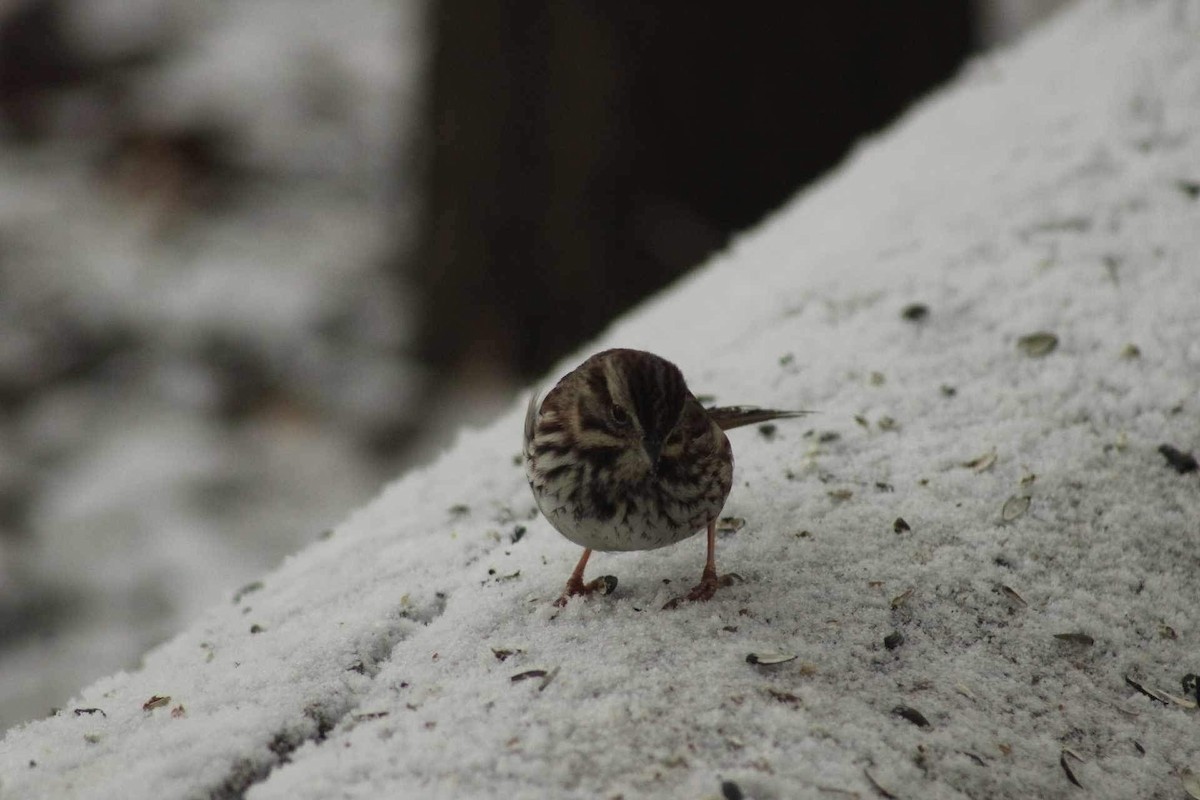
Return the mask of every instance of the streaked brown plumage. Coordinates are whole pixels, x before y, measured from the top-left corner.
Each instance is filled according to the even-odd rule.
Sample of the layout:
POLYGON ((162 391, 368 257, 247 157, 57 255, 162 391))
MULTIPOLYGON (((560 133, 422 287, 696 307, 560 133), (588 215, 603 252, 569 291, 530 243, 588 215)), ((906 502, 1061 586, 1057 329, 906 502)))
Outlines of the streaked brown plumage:
POLYGON ((540 403, 532 397, 525 419, 523 452, 527 476, 537 505, 553 526, 568 539, 586 548, 558 603, 574 595, 612 589, 615 579, 603 578, 584 584, 583 572, 592 550, 619 551, 652 549, 673 544, 707 528, 708 556, 700 583, 686 595, 667 604, 672 607, 682 600, 708 600, 725 580, 717 575, 715 565, 715 523, 732 488, 733 454, 724 430, 804 413, 744 407, 703 408, 690 391, 678 367, 666 360, 645 351, 614 349, 595 354, 561 380, 540 403))

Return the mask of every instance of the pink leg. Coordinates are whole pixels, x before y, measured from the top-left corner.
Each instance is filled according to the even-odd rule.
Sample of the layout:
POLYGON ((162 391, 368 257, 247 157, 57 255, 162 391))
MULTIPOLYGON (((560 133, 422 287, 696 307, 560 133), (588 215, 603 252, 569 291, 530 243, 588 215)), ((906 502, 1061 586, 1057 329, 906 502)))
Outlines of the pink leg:
POLYGON ((731 585, 736 577, 733 573, 718 577, 715 560, 716 522, 715 519, 708 524, 707 533, 707 556, 705 566, 699 583, 686 595, 672 599, 665 605, 663 609, 675 609, 681 602, 706 601, 712 598, 718 587, 731 585))

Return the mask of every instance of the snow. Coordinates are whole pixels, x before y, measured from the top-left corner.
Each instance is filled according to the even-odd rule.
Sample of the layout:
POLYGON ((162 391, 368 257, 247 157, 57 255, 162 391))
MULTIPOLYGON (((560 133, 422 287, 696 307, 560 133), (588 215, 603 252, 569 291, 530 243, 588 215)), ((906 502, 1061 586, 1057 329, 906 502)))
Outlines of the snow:
MULTIPOLYGON (((660 608, 700 575, 702 538, 654 552, 595 556, 591 573, 620 575, 616 595, 551 606, 580 551, 537 517, 517 459, 525 396, 490 428, 466 432, 437 463, 405 476, 332 532, 150 654, 139 670, 99 680, 53 717, 12 729, 0 744, 0 796, 25 797, 719 797, 729 781, 746 797, 1046 797, 1072 794, 1072 777, 1092 797, 1183 796, 1200 770, 1195 708, 1182 695, 1180 677, 1200 670, 1194 618, 1200 483, 1168 467, 1158 447, 1200 448, 1199 198, 1200 3, 1098 1, 1077 6, 1010 50, 982 60, 701 271, 613 326, 588 352, 616 344, 650 349, 679 363, 694 390, 720 401, 818 410, 806 420, 780 422, 770 438, 752 428, 731 433, 738 471, 726 512, 746 525, 718 540, 719 566, 745 578, 704 605, 660 608), (1032 357, 1019 341, 1042 330, 1058 337, 1054 351, 1032 357), (774 667, 747 663, 749 653, 795 654, 774 667), (926 320, 902 317, 912 303, 928 305, 926 320), (1176 696, 1155 701, 1132 685, 1176 696)), ((547 385, 587 355, 582 351, 547 378, 547 385)))
MULTIPOLYGON (((398 455, 380 451, 381 433, 404 430, 418 412, 423 371, 407 355, 411 322, 395 298, 406 293, 395 262, 412 246, 416 193, 397 183, 417 132, 425 32, 423 3, 372 0, 195 4, 185 0, 70 0, 49 4, 84 63, 99 58, 81 84, 42 96, 48 130, 34 143, 0 142, 0 589, 0 729, 42 715, 103 674, 135 665, 143 653, 191 623, 204 609, 312 541, 396 474, 398 455), (214 136, 212 162, 193 163, 155 138, 198 133, 214 136), (138 67, 119 69, 104 60, 135 58, 138 67)), ((4 18, 30 4, 0 4, 4 18)))

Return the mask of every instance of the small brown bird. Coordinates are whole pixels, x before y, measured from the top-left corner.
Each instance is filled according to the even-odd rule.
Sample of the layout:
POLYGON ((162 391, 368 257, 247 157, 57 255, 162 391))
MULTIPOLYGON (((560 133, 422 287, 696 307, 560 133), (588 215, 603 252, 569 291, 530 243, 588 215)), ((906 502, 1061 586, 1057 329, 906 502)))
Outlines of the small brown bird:
POLYGON ((585 549, 557 604, 564 605, 569 597, 616 588, 611 576, 584 583, 584 570, 592 551, 648 550, 674 544, 707 528, 707 560, 699 583, 689 593, 666 604, 707 600, 730 578, 718 576, 715 563, 715 525, 732 487, 733 455, 725 430, 778 418, 795 417, 809 412, 735 407, 703 408, 688 388, 680 370, 672 363, 649 352, 614 348, 594 355, 560 380, 539 405, 536 395, 531 399, 524 426, 524 460, 527 477, 537 505, 556 530, 585 549))

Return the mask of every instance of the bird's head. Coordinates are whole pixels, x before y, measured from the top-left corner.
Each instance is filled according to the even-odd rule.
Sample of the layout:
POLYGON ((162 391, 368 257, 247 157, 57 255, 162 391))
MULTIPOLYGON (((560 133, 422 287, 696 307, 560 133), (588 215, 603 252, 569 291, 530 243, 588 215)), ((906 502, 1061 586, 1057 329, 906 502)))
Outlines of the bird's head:
POLYGON ((690 394, 680 370, 671 362, 647 352, 627 349, 615 349, 599 353, 584 362, 577 370, 579 430, 576 437, 583 448, 597 451, 610 450, 617 480, 636 481, 656 472, 662 458, 677 445, 680 419, 690 394))

